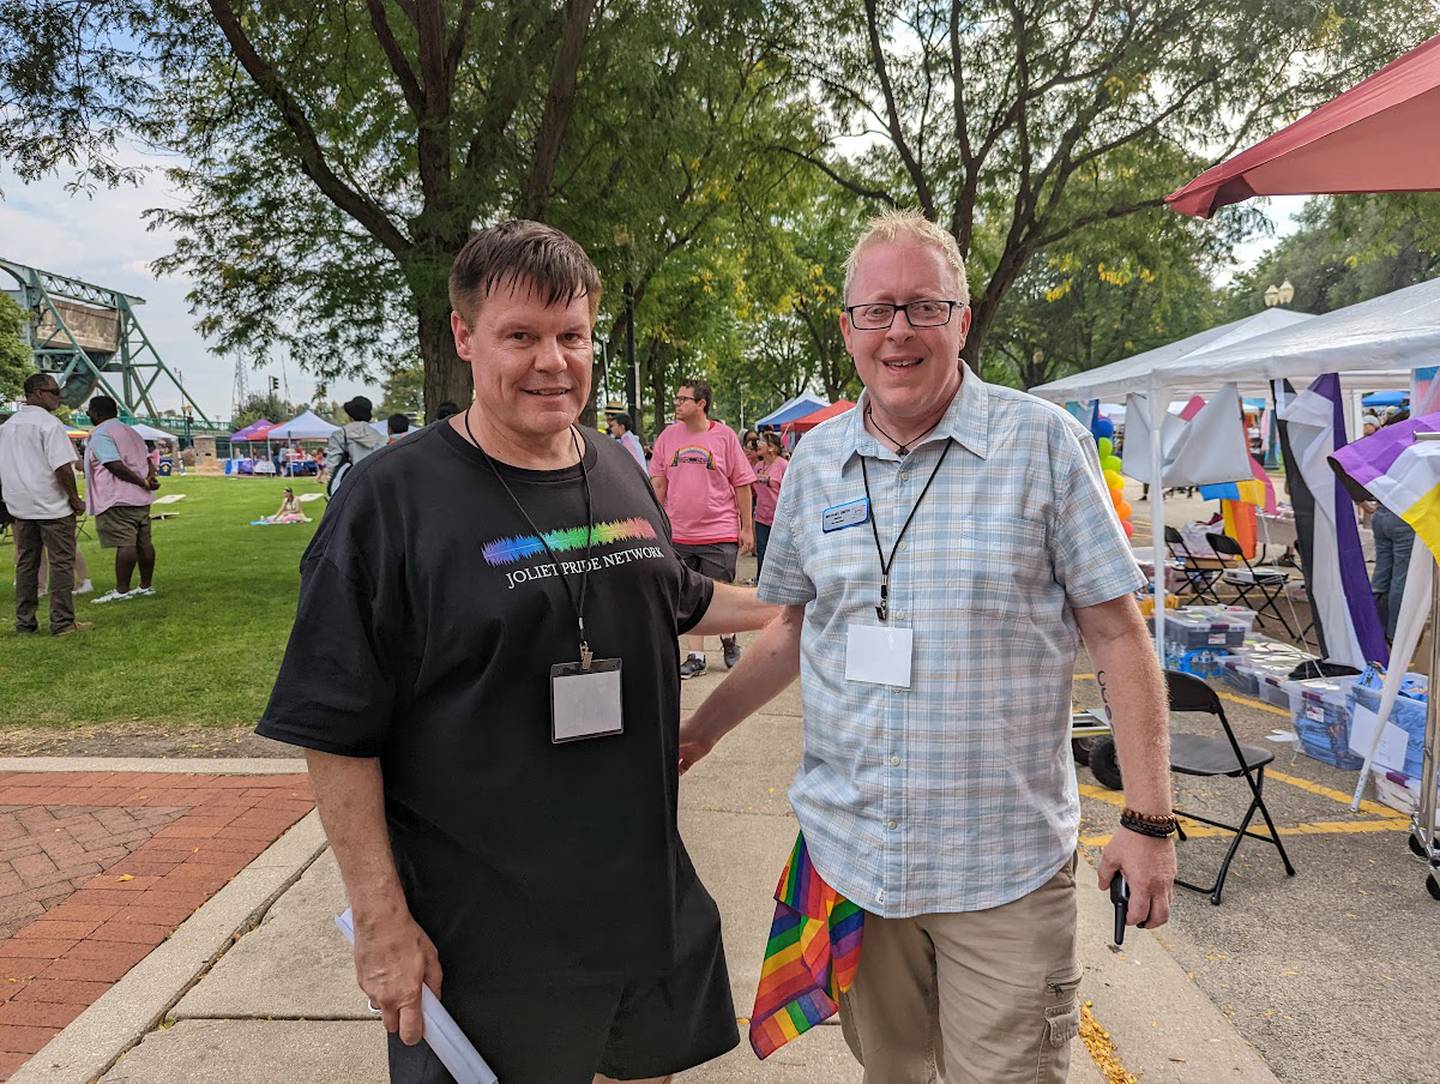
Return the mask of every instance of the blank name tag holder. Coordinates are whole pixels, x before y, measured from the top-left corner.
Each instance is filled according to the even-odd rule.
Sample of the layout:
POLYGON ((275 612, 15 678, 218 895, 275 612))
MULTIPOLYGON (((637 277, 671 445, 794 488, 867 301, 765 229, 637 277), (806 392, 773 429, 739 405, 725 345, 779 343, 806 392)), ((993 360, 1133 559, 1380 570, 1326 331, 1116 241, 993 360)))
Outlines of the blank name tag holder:
POLYGON ((623 734, 623 710, 621 676, 621 659, 591 659, 588 668, 579 662, 553 664, 551 670, 552 743, 557 744, 623 734))

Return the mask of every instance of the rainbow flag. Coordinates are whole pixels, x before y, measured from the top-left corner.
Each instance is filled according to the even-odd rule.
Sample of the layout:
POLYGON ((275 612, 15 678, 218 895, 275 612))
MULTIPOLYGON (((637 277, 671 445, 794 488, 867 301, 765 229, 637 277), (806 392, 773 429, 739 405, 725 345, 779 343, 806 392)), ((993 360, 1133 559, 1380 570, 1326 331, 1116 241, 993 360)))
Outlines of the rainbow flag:
POLYGON ((1412 526, 1418 537, 1440 558, 1440 441, 1417 441, 1414 434, 1421 431, 1440 431, 1440 412, 1382 427, 1373 434, 1337 449, 1330 457, 1331 463, 1355 499, 1372 496, 1412 526))
POLYGON ((748 1033, 753 1050, 760 1060, 837 1012, 840 994, 851 987, 858 967, 865 912, 826 883, 811 863, 802 833, 783 870, 775 894, 777 905, 766 949, 748 1033))

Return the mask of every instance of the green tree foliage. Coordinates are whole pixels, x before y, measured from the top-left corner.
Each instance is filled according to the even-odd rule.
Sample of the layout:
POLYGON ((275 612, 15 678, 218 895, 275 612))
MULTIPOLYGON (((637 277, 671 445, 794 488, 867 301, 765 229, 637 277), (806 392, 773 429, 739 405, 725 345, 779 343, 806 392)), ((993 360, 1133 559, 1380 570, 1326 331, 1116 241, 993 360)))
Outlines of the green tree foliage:
POLYGON ((25 378, 34 371, 31 351, 25 333, 26 314, 19 304, 5 294, 0 294, 0 400, 12 400, 21 398, 25 378))
POLYGON ((301 412, 305 407, 289 403, 277 393, 252 393, 236 410, 231 420, 233 431, 237 431, 264 417, 277 424, 288 420, 301 412))
POLYGON ((1440 274, 1440 196, 1426 193, 1323 197, 1308 200, 1298 216, 1298 229, 1275 245, 1250 270, 1236 278, 1229 301, 1232 319, 1263 309, 1265 289, 1289 279, 1296 292, 1290 307, 1300 312, 1323 313, 1424 281, 1440 274))
POLYGON ((384 418, 396 413, 411 414, 424 414, 424 372, 423 365, 417 363, 395 366, 386 371, 381 400, 375 411, 376 418, 384 418))
POLYGON ((1203 168, 1349 86, 1433 32, 1440 15, 1428 0, 1279 5, 1230 0, 1198 5, 1187 0, 853 0, 814 8, 815 27, 851 26, 835 48, 807 53, 812 74, 826 90, 836 120, 827 140, 798 152, 833 180, 878 206, 912 205, 953 232, 973 269, 974 323, 965 356, 979 360, 1007 298, 1037 255, 1073 242, 1094 226, 1160 206, 1164 196, 1203 168), (839 154, 834 137, 847 133, 867 136, 868 148, 859 153, 839 154))

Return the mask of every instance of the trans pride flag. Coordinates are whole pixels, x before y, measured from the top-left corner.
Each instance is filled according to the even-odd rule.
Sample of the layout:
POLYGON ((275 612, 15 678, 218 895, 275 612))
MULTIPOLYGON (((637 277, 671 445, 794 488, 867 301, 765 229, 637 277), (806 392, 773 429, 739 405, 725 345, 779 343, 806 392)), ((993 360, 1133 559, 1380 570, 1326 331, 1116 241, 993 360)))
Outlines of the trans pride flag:
POLYGON ((863 932, 864 911, 826 883, 812 865, 801 834, 781 875, 775 896, 777 902, 749 1027, 751 1047, 760 1059, 836 1013, 840 996, 851 987, 858 966, 863 932))
POLYGON ((1440 441, 1415 441, 1415 433, 1423 431, 1440 431, 1440 412, 1383 427, 1373 434, 1336 450, 1330 457, 1332 465, 1357 499, 1364 496, 1354 490, 1357 485, 1412 526, 1418 536, 1433 553, 1440 557, 1440 441))

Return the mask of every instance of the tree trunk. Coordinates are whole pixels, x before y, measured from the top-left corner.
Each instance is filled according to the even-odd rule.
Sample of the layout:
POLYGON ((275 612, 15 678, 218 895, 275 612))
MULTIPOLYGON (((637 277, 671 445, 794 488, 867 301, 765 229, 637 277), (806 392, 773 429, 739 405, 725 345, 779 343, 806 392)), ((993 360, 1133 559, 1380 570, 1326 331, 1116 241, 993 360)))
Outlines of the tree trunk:
POLYGON ((469 366, 456 355, 450 324, 448 305, 427 305, 422 299, 418 316, 418 335, 424 370, 424 406, 426 420, 433 420, 439 404, 448 400, 466 410, 473 397, 472 379, 469 366))

